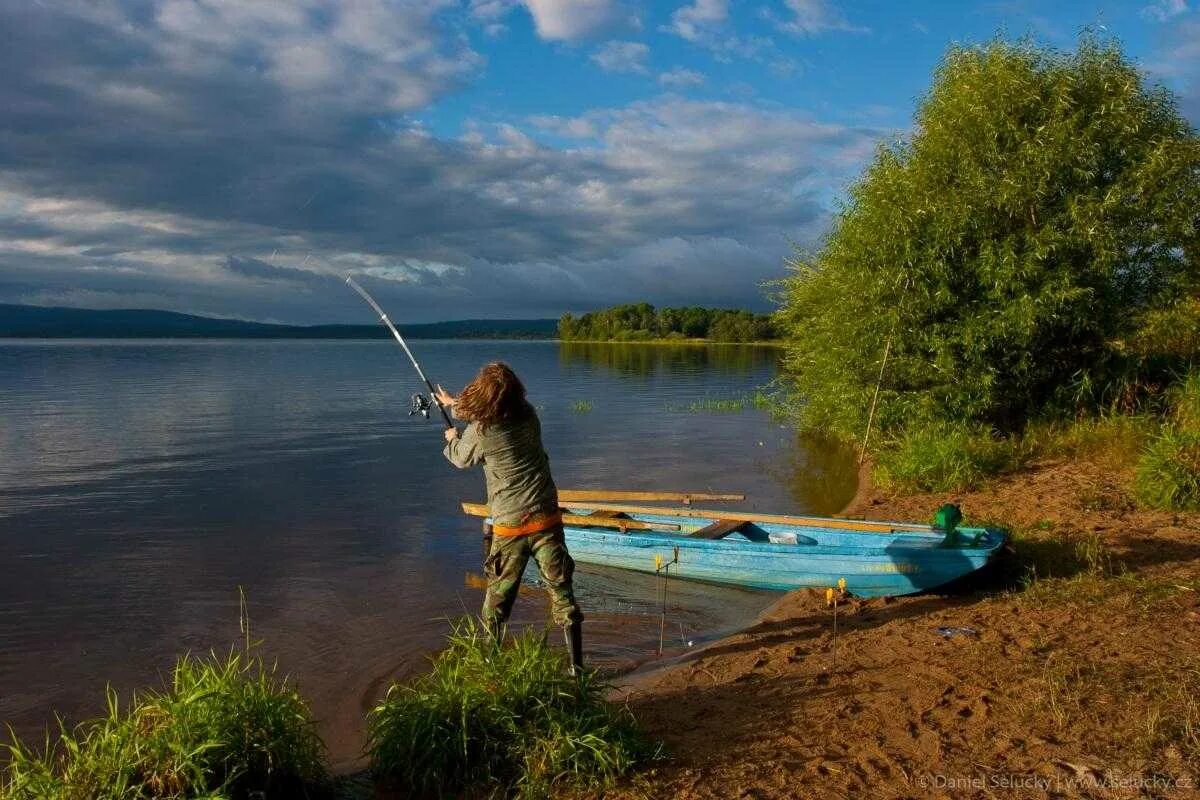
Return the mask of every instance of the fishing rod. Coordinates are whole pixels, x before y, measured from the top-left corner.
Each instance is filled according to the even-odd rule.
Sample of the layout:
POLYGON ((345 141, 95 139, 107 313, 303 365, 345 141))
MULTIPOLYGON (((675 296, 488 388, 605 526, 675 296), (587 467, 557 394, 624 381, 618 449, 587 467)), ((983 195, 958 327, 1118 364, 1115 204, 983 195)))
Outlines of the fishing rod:
POLYGON ((424 373, 412 352, 399 332, 379 305, 351 276, 347 276, 346 283, 362 297, 377 314, 407 355, 419 376, 430 392, 430 398, 426 398, 418 393, 413 395, 410 415, 414 413, 420 413, 428 419, 430 406, 436 406, 440 412, 447 428, 452 428, 453 424, 445 408, 437 400, 437 393, 434 386, 424 373))

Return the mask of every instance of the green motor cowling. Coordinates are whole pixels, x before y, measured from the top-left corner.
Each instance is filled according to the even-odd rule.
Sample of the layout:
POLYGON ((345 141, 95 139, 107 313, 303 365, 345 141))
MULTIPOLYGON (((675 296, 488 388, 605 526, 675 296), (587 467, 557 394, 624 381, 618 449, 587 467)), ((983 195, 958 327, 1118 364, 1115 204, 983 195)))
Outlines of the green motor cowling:
POLYGON ((950 545, 956 542, 957 536, 957 527, 963 518, 961 510, 957 505, 948 503, 941 506, 935 513, 933 527, 945 532, 946 538, 943 544, 950 545))

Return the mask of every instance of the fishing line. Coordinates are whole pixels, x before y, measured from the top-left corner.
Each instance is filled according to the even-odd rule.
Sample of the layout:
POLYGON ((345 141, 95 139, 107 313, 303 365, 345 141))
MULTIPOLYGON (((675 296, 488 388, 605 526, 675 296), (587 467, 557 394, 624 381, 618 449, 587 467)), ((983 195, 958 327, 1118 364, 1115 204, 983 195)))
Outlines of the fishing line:
POLYGON ((897 305, 895 315, 886 341, 879 374, 873 396, 866 425, 860 456, 858 463, 860 467, 864 463, 867 452, 869 438, 875 414, 882 383, 894 336, 900 317, 904 300, 907 296, 907 292, 911 282, 911 277, 906 277, 900 300, 897 305))

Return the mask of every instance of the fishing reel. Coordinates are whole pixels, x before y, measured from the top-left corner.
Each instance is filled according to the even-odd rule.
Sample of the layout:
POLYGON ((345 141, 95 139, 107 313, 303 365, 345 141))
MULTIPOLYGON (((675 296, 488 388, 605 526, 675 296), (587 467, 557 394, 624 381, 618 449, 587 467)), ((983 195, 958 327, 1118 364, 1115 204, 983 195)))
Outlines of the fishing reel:
POLYGON ((409 416, 416 414, 420 414, 428 421, 433 404, 429 397, 420 393, 415 393, 411 396, 409 416))

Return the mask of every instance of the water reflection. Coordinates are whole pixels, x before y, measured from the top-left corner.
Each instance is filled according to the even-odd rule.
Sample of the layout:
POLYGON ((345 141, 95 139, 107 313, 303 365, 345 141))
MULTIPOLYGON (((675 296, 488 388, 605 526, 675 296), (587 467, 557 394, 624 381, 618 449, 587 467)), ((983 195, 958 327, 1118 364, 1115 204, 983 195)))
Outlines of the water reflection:
POLYGON ((848 504, 855 494, 858 466, 856 449, 834 439, 814 434, 798 434, 794 447, 783 449, 773 461, 764 464, 764 471, 785 487, 797 506, 819 515, 836 515, 848 504))
POLYGON ((775 369, 783 352, 780 348, 760 345, 718 344, 711 345, 689 344, 673 344, 561 342, 559 346, 559 358, 564 365, 574 364, 600 367, 617 372, 636 375, 647 375, 655 373, 691 373, 702 369, 744 374, 775 369))

